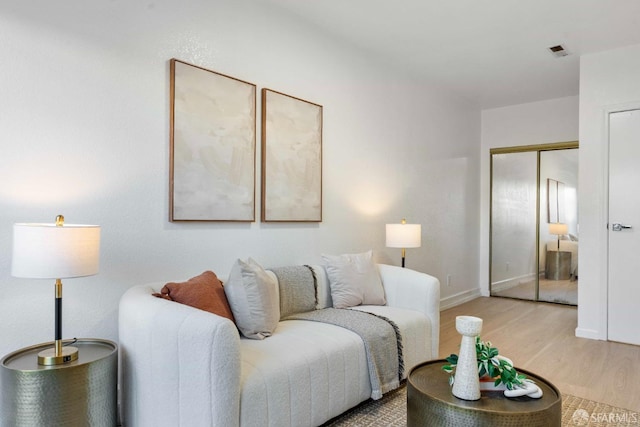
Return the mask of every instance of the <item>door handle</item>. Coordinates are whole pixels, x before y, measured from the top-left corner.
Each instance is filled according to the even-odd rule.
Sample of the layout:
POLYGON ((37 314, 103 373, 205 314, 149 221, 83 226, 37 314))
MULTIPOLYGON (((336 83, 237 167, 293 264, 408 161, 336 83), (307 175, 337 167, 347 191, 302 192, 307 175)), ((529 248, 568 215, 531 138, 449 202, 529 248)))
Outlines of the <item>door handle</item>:
POLYGON ((632 229, 632 226, 628 225, 624 225, 619 223, 613 223, 612 226, 612 231, 621 231, 624 229, 632 229))

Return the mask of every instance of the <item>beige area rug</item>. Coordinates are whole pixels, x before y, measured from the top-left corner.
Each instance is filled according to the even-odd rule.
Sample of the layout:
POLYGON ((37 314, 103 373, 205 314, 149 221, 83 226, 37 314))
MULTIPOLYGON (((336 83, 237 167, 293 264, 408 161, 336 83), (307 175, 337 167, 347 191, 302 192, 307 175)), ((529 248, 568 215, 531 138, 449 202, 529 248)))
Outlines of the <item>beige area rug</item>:
MULTIPOLYGON (((406 427, 406 385, 398 389, 386 394, 382 399, 375 401, 369 400, 325 424, 326 427, 335 427, 339 426, 350 427, 406 427)), ((562 412, 562 426, 607 427, 640 426, 640 413, 585 399, 563 393, 562 412)))

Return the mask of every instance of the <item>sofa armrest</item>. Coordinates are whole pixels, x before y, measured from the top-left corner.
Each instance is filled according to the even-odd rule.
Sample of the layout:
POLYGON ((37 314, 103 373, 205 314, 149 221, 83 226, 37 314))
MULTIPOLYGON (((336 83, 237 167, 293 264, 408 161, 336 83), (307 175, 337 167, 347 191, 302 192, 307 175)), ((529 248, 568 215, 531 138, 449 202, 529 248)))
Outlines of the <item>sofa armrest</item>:
POLYGON ((432 276, 409 269, 383 264, 378 264, 380 274, 385 290, 387 305, 391 306, 419 311, 426 315, 431 321, 432 329, 431 333, 432 341, 432 358, 437 359, 439 350, 440 308, 440 284, 438 279, 432 276))
POLYGON ((239 426, 240 375, 240 363, 239 334, 233 322, 217 315, 185 305, 151 296, 155 290, 151 285, 132 287, 121 297, 119 308, 119 330, 121 409, 121 420, 126 427, 145 426, 185 426, 214 425, 239 426))

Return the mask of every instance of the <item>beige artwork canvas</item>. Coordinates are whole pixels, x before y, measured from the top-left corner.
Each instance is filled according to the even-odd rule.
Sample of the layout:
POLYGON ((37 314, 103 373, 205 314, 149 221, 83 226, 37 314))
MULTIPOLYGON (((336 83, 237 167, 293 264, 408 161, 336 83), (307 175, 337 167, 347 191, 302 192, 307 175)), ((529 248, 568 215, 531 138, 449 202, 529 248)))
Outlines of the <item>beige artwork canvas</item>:
POLYGON ((312 222, 322 222, 322 106, 268 89, 262 89, 262 221, 267 222, 287 221, 312 222))
POLYGON ((256 87, 252 84, 177 60, 171 59, 171 134, 170 221, 255 221, 255 107, 256 87))

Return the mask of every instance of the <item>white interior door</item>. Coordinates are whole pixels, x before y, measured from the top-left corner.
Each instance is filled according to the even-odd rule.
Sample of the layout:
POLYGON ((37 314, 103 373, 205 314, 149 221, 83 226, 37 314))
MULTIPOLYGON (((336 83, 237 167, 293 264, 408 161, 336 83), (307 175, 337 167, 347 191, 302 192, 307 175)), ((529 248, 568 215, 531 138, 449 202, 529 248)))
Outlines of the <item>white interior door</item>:
POLYGON ((608 241, 609 245, 608 272, 608 340, 640 345, 640 283, 638 279, 640 272, 640 194, 638 187, 640 183, 640 109, 609 114, 609 212, 608 241))

